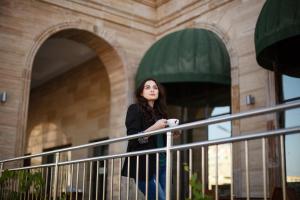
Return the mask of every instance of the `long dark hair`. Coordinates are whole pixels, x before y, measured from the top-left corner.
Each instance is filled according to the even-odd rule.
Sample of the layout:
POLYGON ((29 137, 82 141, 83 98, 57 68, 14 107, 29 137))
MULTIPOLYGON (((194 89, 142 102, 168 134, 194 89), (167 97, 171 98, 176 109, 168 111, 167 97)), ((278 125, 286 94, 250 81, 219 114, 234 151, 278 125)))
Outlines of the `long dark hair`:
POLYGON ((137 102, 141 110, 142 111, 146 121, 154 121, 158 120, 156 118, 158 117, 163 118, 167 118, 166 105, 166 97, 164 89, 162 85, 153 78, 148 78, 143 81, 140 84, 137 88, 135 94, 137 102), (153 109, 151 106, 149 106, 147 99, 146 99, 142 96, 141 95, 144 89, 144 86, 147 81, 148 81, 151 80, 155 82, 158 88, 159 93, 158 98, 154 103, 153 109))

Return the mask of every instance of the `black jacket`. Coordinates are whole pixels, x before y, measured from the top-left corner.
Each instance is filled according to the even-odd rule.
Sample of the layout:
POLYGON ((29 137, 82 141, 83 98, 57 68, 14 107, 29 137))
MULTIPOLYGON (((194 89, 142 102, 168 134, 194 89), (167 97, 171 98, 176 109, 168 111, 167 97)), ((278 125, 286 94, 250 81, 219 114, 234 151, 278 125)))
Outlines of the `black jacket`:
MULTIPOLYGON (((127 135, 137 134, 145 130, 151 126, 157 121, 154 120, 150 121, 146 121, 141 109, 138 104, 133 104, 128 107, 125 124, 127 129, 127 135)), ((138 151, 157 148, 157 135, 153 136, 150 136, 146 142, 141 142, 137 139, 129 140, 127 148, 127 152, 138 151)), ((146 174, 146 155, 139 155, 139 180, 145 180, 146 174)), ((156 170, 156 153, 152 154, 149 154, 149 179, 155 174, 156 170)), ((130 172, 129 177, 136 179, 136 156, 132 156, 130 159, 130 172)), ((128 159, 126 158, 123 166, 122 173, 123 176, 127 176, 128 159)), ((164 142, 166 141, 165 134, 163 134, 164 142)), ((162 118, 161 117, 157 117, 157 120, 162 118)))

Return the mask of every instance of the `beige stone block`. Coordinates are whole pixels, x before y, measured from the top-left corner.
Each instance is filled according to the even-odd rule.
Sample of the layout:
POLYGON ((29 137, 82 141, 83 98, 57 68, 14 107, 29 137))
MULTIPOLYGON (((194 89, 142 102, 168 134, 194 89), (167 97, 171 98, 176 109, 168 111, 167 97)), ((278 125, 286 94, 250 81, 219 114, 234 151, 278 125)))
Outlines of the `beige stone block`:
POLYGON ((240 57, 239 60, 239 74, 242 75, 246 75, 248 73, 254 73, 254 72, 262 69, 262 67, 257 64, 256 59, 256 55, 253 53, 249 53, 251 54, 246 54, 240 57))
POLYGON ((255 53, 254 40, 253 36, 254 35, 250 34, 249 35, 241 37, 242 38, 237 38, 234 40, 234 44, 237 52, 239 56, 242 56, 248 54, 253 54, 255 53))
POLYGON ((1 125, 0 123, 1 130, 0 131, 0 139, 1 137, 0 144, 0 157, 1 161, 3 159, 13 158, 15 154, 15 141, 16 137, 15 133, 16 129, 15 127, 10 127, 5 125, 1 125))
POLYGON ((247 134, 255 132, 264 131, 266 131, 267 127, 266 118, 267 117, 263 115, 261 116, 257 116, 244 119, 241 119, 240 122, 240 128, 241 134, 247 134))
POLYGON ((259 70, 254 72, 245 74, 244 75, 240 75, 239 80, 240 93, 246 93, 244 92, 254 91, 258 89, 264 88, 267 80, 267 75, 265 71, 263 70, 259 70))

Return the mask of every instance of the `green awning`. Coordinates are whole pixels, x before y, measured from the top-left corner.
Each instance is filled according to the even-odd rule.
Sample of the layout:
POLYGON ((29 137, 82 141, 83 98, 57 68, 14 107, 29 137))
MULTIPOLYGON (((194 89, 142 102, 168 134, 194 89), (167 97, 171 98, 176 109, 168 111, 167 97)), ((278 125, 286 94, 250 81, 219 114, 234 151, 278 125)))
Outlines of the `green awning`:
POLYGON ((275 70, 288 75, 300 77, 300 0, 267 0, 262 9, 257 22, 255 32, 255 37, 256 57, 258 64, 267 69, 275 70))
POLYGON ((146 53, 140 63, 136 77, 136 84, 139 84, 143 80, 149 77, 155 78, 162 83, 180 83, 184 82, 195 83, 209 83, 227 85, 231 85, 230 66, 230 59, 226 47, 220 38, 214 33, 208 30, 202 29, 187 29, 178 31, 165 36, 156 42, 146 53))

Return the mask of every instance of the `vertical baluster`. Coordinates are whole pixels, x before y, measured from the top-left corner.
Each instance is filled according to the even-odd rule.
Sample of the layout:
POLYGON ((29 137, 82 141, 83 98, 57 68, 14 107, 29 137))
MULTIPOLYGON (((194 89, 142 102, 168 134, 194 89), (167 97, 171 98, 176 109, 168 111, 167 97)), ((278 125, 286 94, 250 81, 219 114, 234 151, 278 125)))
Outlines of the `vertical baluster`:
MULTIPOLYGON (((38 196, 40 192, 40 191, 41 190, 37 191, 36 192, 35 198, 36 196, 35 200, 38 200, 38 196)), ((36 171, 39 172, 40 172, 41 169, 39 168, 38 167, 36 171)))
MULTIPOLYGON (((16 185, 17 189, 16 191, 20 194, 20 200, 22 199, 22 195, 19 189, 20 179, 20 174, 21 170, 18 170, 17 173, 16 185)), ((1 195, 1 188, 0 190, 0 197, 1 195)), ((42 194, 42 191, 41 192, 42 194)))
POLYGON ((66 167, 65 182, 65 199, 67 199, 68 191, 68 185, 69 183, 68 182, 70 174, 70 165, 69 163, 66 167))
POLYGON ((113 200, 113 181, 114 167, 114 159, 111 159, 111 175, 110 180, 111 178, 110 187, 110 200, 113 200))
MULTIPOLYGON (((192 164, 193 166, 192 157, 192 149, 189 149, 189 180, 193 179, 192 178, 193 168, 192 164)), ((189 186, 189 198, 192 199, 192 187, 190 183, 189 186)))
POLYGON ((126 158, 128 159, 128 162, 127 165, 128 163, 127 168, 127 198, 125 199, 129 200, 129 194, 130 190, 129 192, 130 184, 130 159, 131 161, 130 157, 126 158))
MULTIPOLYGON (((26 192, 23 192, 22 196, 23 198, 23 200, 27 199, 26 198, 26 192)), ((25 170, 20 170, 24 173, 25 170)), ((46 196, 45 199, 46 200, 46 196)))
POLYGON ((250 193, 249 178, 249 165, 248 150, 248 142, 246 139, 245 144, 245 166, 246 170, 245 168, 246 172, 246 194, 247 200, 251 199, 250 198, 250 193))
POLYGON ((167 137, 166 154, 166 200, 171 200, 171 187, 172 169, 172 153, 170 149, 170 148, 172 145, 172 132, 167 132, 167 137))
POLYGON ((2 175, 3 170, 4 172, 4 163, 2 161, 0 164, 0 178, 2 175))
POLYGON ((44 200, 48 199, 47 198, 47 194, 48 182, 48 177, 49 167, 46 167, 46 178, 45 187, 45 191, 44 200))
POLYGON ((281 163, 282 167, 281 168, 282 184, 282 190, 283 200, 286 200, 286 174, 285 169, 286 171, 285 166, 285 150, 284 139, 285 141, 284 135, 280 135, 280 149, 281 159, 281 163))
MULTIPOLYGON (((4 168, 4 164, 2 161, 0 164, 0 176, 1 178, 2 174, 4 168)), ((2 188, 4 187, 0 188, 0 195, 3 196, 4 196, 4 188, 2 188)))
MULTIPOLYGON (((34 192, 34 188, 32 184, 31 186, 31 190, 32 192, 31 199, 34 200, 35 193, 34 192)), ((31 173, 34 174, 35 172, 35 170, 33 169, 31 169, 31 173)))
POLYGON ((202 170, 201 171, 202 187, 202 196, 204 199, 205 191, 205 148, 203 145, 201 148, 201 166, 202 170))
POLYGON ((59 169, 59 180, 58 181, 59 187, 58 188, 59 196, 60 200, 62 196, 62 191, 63 177, 63 166, 61 166, 57 169, 59 169))
POLYGON ((89 191, 88 189, 89 193, 89 200, 91 200, 91 195, 92 191, 91 191, 92 177, 93 166, 93 162, 91 160, 90 163, 90 168, 89 183, 89 191))
POLYGON ((119 186, 118 184, 119 188, 119 200, 121 200, 121 177, 122 163, 122 158, 119 158, 119 184, 118 182, 119 186))
POLYGON ((76 186, 75 191, 76 189, 75 199, 78 200, 78 186, 79 172, 80 163, 77 163, 76 170, 76 184, 75 182, 76 186))
MULTIPOLYGON (((146 154, 146 181, 145 196, 145 200, 148 200, 148 186, 149 188, 148 184, 149 176, 148 178, 149 169, 148 165, 149 159, 149 154, 146 154)), ((157 182, 156 184, 158 184, 157 182)))
POLYGON ((58 165, 60 153, 59 152, 55 154, 55 166, 54 171, 55 169, 54 175, 55 173, 54 178, 54 187, 53 194, 54 192, 53 200, 56 200, 57 198, 57 188, 58 184, 57 186, 58 182, 58 165))
POLYGON ((95 193, 96 197, 96 200, 98 200, 98 196, 99 182, 99 160, 97 160, 96 165, 97 169, 96 170, 96 191, 95 189, 96 195, 95 193))
POLYGON ((73 178, 74 168, 74 164, 71 164, 71 168, 70 179, 70 200, 72 200, 73 194, 73 178))
MULTIPOLYGON (((159 153, 156 153, 156 183, 159 183, 159 153)), ((158 200, 158 195, 159 191, 157 190, 159 190, 158 186, 160 185, 156 184, 156 200, 158 200)))
POLYGON ((52 192, 53 178, 53 167, 50 167, 50 181, 49 188, 50 186, 49 195, 49 200, 53 199, 52 198, 52 192))
POLYGON ((215 160, 216 158, 215 163, 216 161, 215 166, 215 184, 216 182, 215 191, 215 199, 218 200, 218 145, 216 145, 216 152, 215 156, 216 156, 215 160))
POLYGON ((103 195, 103 200, 105 199, 106 189, 106 176, 105 178, 106 174, 106 170, 107 166, 105 165, 107 165, 107 161, 105 159, 104 161, 104 165, 103 180, 103 192, 102 197, 103 195))
POLYGON ((83 165, 83 178, 82 183, 83 187, 82 192, 82 200, 84 200, 85 192, 85 183, 86 169, 86 162, 84 162, 83 165))
MULTIPOLYGON (((0 163, 0 178, 2 175, 3 168, 3 164, 1 161, 0 163)), ((0 190, 0 197, 3 197, 4 193, 3 195, 3 187, 1 187, 0 190)))
POLYGON ((267 182, 266 173, 266 149, 265 138, 262 138, 262 156, 263 172, 263 186, 264 196, 264 200, 268 199, 267 198, 267 192, 266 183, 267 185, 266 180, 267 182))
POLYGON ((231 155, 231 183, 230 192, 231 200, 234 200, 234 196, 233 192, 234 186, 234 180, 233 165, 233 144, 232 142, 230 146, 231 148, 231 153, 230 151, 231 155))
POLYGON ((136 194, 135 199, 138 200, 138 191, 139 177, 139 157, 137 154, 136 159, 136 187, 135 196, 136 194))
POLYGON ((180 161, 181 163, 180 156, 180 152, 178 149, 177 154, 177 171, 176 175, 177 173, 176 177, 177 176, 176 180, 177 178, 176 185, 176 194, 177 200, 181 199, 180 198, 180 161))
MULTIPOLYGON (((44 172, 45 168, 42 167, 40 170, 41 170, 42 180, 44 181, 45 180, 45 176, 44 172)), ((40 200, 43 196, 43 189, 41 186, 39 193, 39 198, 40 200)), ((18 183, 19 185, 19 181, 18 179, 18 183)), ((19 180, 19 175, 18 178, 19 180)))

